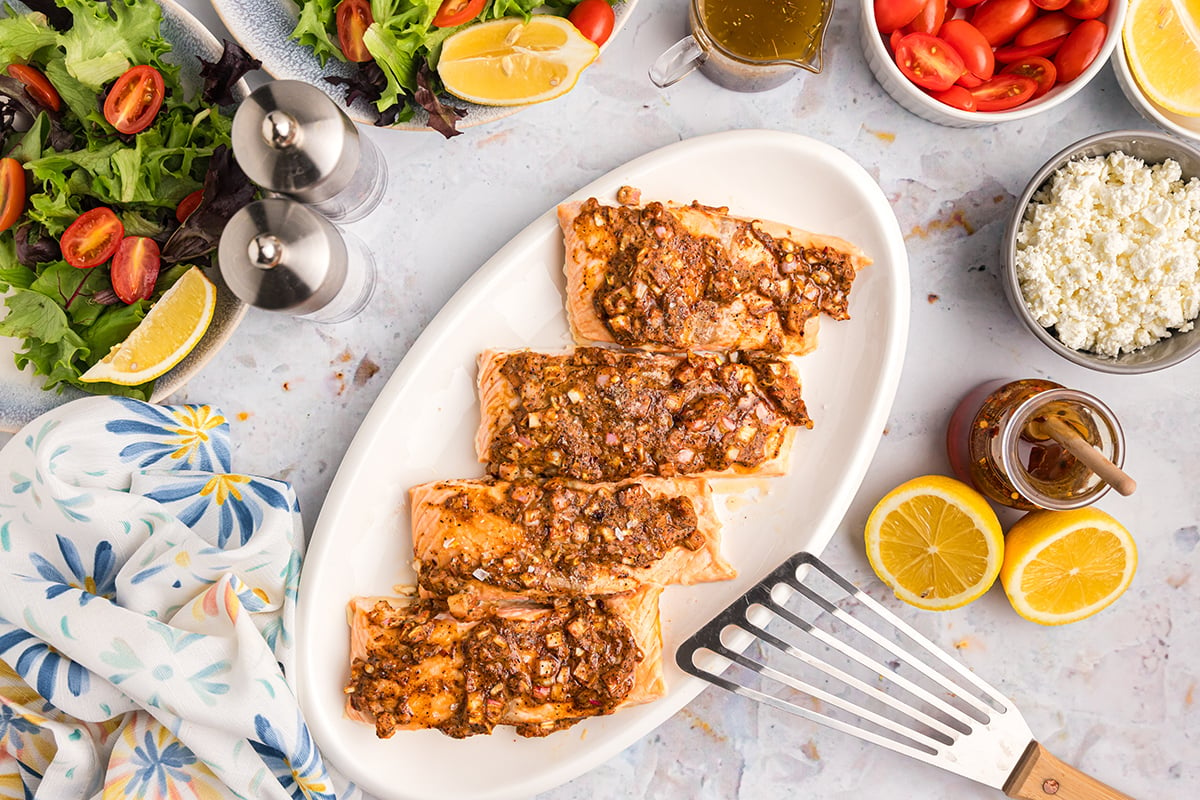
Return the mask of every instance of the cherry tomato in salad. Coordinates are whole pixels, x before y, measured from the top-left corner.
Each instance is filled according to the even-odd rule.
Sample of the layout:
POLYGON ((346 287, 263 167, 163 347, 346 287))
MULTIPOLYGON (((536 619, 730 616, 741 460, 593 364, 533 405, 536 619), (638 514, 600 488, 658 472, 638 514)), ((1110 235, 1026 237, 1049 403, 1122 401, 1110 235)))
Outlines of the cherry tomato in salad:
POLYGON ((487 0, 444 0, 433 20, 433 25, 440 28, 455 27, 470 21, 479 15, 485 7, 487 0))
POLYGON ((970 19, 971 23, 979 30, 993 47, 1002 45, 1008 42, 1037 16, 1038 10, 1030 0, 985 0, 976 9, 970 19))
POLYGON ((122 134, 135 134, 149 127, 162 105, 166 93, 162 76, 153 66, 139 65, 131 68, 119 77, 109 92, 104 104, 104 118, 122 134))
POLYGON ((1035 6, 1047 11, 1056 11, 1065 7, 1070 0, 1032 0, 1035 6))
POLYGON ((1014 44, 1018 46, 1028 46, 1069 34, 1078 23, 1077 20, 1061 12, 1051 12, 1040 16, 1020 31, 1013 40, 1014 44))
POLYGON ((895 60, 902 73, 911 81, 920 87, 934 91, 943 91, 951 87, 965 71, 963 59, 953 48, 940 38, 917 32, 913 32, 902 38, 896 46, 895 60))
POLYGON ((1102 15, 1107 9, 1109 5, 1109 0, 1070 0, 1061 10, 1067 15, 1079 20, 1094 19, 1102 15))
POLYGON ((27 197, 27 184, 23 166, 15 158, 5 157, 0 160, 0 232, 6 231, 17 222, 24 210, 27 197))
POLYGON ((946 105, 966 111, 977 111, 977 104, 975 98, 967 88, 959 85, 955 85, 946 90, 939 92, 931 92, 930 96, 946 105))
POLYGON ((996 76, 970 91, 974 97, 979 111, 1000 111, 1012 109, 1031 99, 1037 89, 1037 82, 1033 79, 1022 75, 1002 74, 996 76))
POLYGON ((198 208, 202 201, 203 197, 203 189, 197 189, 186 196, 181 200, 176 209, 175 216, 179 223, 182 225, 189 215, 198 208))
POLYGON ((365 45, 364 36, 367 28, 374 22, 369 2, 365 0, 340 0, 335 13, 335 25, 340 49, 348 61, 357 63, 370 62, 373 57, 365 45))
POLYGON ((966 20, 958 19, 950 19, 942 25, 939 36, 954 48, 962 58, 966 69, 975 76, 985 80, 993 76, 995 63, 992 48, 979 30, 966 20))
POLYGON ((931 35, 937 35, 947 15, 947 0, 926 0, 925 4, 917 16, 908 24, 912 31, 924 33, 931 35))
POLYGON ((8 75, 22 83, 30 96, 42 106, 56 112, 61 109, 61 98, 58 92, 49 80, 41 71, 34 67, 20 64, 10 64, 7 68, 8 75))
POLYGON ((1031 45, 1023 46, 1010 46, 997 48, 994 52, 996 61, 1003 64, 1011 63, 1033 57, 1049 57, 1055 54, 1069 37, 1065 35, 1031 45))
POLYGON ((1078 77, 1093 63, 1100 51, 1107 36, 1108 28, 1106 24, 1096 19, 1089 19, 1081 22, 1066 38, 1054 56, 1054 62, 1060 82, 1068 82, 1078 77))
POLYGON ((1016 74, 1031 78, 1037 82, 1037 88, 1032 99, 1036 99, 1050 90, 1057 83, 1057 71, 1052 62, 1042 57, 1032 57, 1006 65, 1003 69, 1001 74, 1016 74))
POLYGON ((611 5, 605 0, 583 0, 568 14, 568 20, 587 38, 598 46, 603 45, 609 38, 613 30, 615 22, 615 15, 611 5))
POLYGON ((147 237, 129 236, 121 241, 113 257, 110 273, 113 290, 124 303, 129 304, 148 298, 152 295, 161 265, 160 247, 154 240, 147 237))
POLYGON ((922 10, 925 4, 924 0, 874 0, 874 15, 877 27, 882 34, 889 34, 909 24, 922 10))
POLYGON ((107 207, 99 207, 86 212, 76 219, 63 233, 60 243, 63 258, 72 266, 83 269, 97 266, 105 262, 115 253, 124 237, 123 225, 115 213, 107 207))

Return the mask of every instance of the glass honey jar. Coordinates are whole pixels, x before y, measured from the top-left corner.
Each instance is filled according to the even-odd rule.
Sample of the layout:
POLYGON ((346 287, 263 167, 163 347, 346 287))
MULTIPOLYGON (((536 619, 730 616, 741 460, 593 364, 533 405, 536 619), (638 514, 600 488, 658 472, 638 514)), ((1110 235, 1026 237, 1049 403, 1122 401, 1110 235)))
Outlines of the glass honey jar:
POLYGON ((1062 510, 1086 506, 1104 495, 1111 486, 1062 444, 1062 430, 1084 442, 1119 469, 1123 464, 1125 445, 1122 429, 1113 412, 1096 397, 1045 379, 993 380, 977 387, 965 396, 953 413, 947 431, 947 451, 954 473, 996 503, 1023 510, 1040 508, 1062 510))

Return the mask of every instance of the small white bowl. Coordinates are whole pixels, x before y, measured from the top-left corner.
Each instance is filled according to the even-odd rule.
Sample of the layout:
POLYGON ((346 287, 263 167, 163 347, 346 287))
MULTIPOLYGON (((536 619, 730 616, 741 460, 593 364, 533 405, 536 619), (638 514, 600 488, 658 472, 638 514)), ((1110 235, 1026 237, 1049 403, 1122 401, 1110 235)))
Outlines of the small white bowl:
POLYGON ((1112 0, 1102 18, 1108 27, 1108 35, 1094 61, 1079 77, 1067 84, 1055 87, 1041 97, 1008 111, 984 112, 971 112, 957 109, 935 100, 906 78, 895 63, 874 20, 874 0, 860 0, 860 40, 868 63, 878 82, 898 103, 911 112, 927 120, 950 127, 975 127, 1025 119, 1061 104, 1076 94, 1103 69, 1105 63, 1121 39, 1121 29, 1127 7, 1127 0, 1112 0))
POLYGON ((1148 121, 1171 133, 1196 141, 1200 141, 1200 117, 1189 117, 1170 112, 1155 103, 1143 93, 1132 74, 1122 43, 1114 49, 1112 60, 1114 72, 1119 86, 1131 105, 1148 121))

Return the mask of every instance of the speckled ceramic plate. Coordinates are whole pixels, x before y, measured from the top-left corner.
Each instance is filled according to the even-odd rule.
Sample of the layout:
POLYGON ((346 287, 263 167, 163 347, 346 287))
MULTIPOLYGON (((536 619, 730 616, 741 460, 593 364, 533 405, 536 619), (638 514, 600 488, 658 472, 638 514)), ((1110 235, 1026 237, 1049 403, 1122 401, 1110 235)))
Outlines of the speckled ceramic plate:
MULTIPOLYGON (((12 357, 20 342, 15 339, 0 336, 0 431, 15 431, 32 419, 66 401, 86 395, 70 387, 61 393, 41 390, 43 380, 29 371, 17 371, 12 357)), ((195 348, 174 368, 158 379, 151 400, 159 402, 180 388, 208 362, 233 333, 246 311, 246 306, 225 287, 213 269, 208 275, 218 284, 217 303, 212 321, 205 335, 195 348)), ((163 10, 162 35, 173 44, 169 60, 180 65, 182 85, 195 91, 201 84, 199 54, 210 60, 218 59, 223 49, 214 36, 187 11, 173 0, 159 0, 163 10)), ((249 91, 243 81, 234 92, 240 101, 249 91)), ((22 4, 14 2, 15 7, 24 11, 22 4)))
MULTIPOLYGON (((365 124, 372 124, 375 119, 374 109, 368 104, 361 101, 346 107, 346 90, 323 79, 329 75, 349 76, 353 73, 350 65, 332 59, 323 66, 309 48, 302 46, 290 38, 299 16, 298 5, 292 0, 212 0, 212 5, 228 30, 249 53, 262 62, 263 69, 275 78, 301 80, 317 86, 345 107, 352 118, 365 124)), ((506 117, 519 111, 520 107, 483 106, 451 99, 448 103, 467 112, 457 127, 470 127, 506 117)), ((616 18, 613 31, 601 51, 614 39, 639 0, 625 0, 614 8, 616 18)), ((413 120, 390 126, 398 130, 430 131, 426 124, 427 114, 418 108, 413 120)))
POLYGON ((908 265, 901 229, 883 192, 862 167, 836 148, 798 135, 771 131, 733 131, 688 140, 658 150, 620 167, 569 197, 570 201, 595 196, 612 203, 620 185, 638 186, 646 200, 696 201, 852 240, 875 260, 856 280, 849 306, 851 321, 823 321, 818 350, 798 361, 806 402, 816 427, 799 432, 788 476, 718 482, 717 510, 725 524, 722 549, 740 575, 733 581, 667 589, 661 603, 667 695, 654 703, 622 710, 542 739, 521 739, 509 728, 459 741, 433 731, 403 731, 384 741, 376 738, 372 727, 345 719, 343 690, 350 666, 345 604, 354 595, 389 595, 413 580, 408 489, 421 482, 483 475, 472 444, 480 414, 475 388, 477 354, 488 348, 566 349, 570 341, 564 307, 563 244, 554 209, 548 210, 484 265, 432 321, 385 386, 356 435, 336 475, 315 527, 302 575, 298 607, 296 680, 302 709, 322 752, 343 772, 376 797, 392 800, 527 798, 569 780, 608 759, 666 720, 700 691, 704 683, 679 671, 673 658, 676 646, 784 559, 799 550, 822 551, 858 490, 884 429, 901 372, 909 317, 908 265))

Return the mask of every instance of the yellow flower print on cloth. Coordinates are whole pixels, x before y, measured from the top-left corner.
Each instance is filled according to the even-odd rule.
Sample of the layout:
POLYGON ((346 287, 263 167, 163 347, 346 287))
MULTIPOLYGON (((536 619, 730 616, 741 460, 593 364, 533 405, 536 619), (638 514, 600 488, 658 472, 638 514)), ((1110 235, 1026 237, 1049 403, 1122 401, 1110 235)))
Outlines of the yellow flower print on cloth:
POLYGON ((122 398, 92 397, 65 404, 29 424, 0 451, 6 469, 0 473, 0 617, 0 800, 9 796, 208 799, 234 796, 288 800, 348 800, 361 794, 328 768, 315 746, 287 678, 293 666, 292 631, 302 557, 303 530, 295 494, 286 482, 232 471, 229 423, 212 406, 158 406, 122 398))

